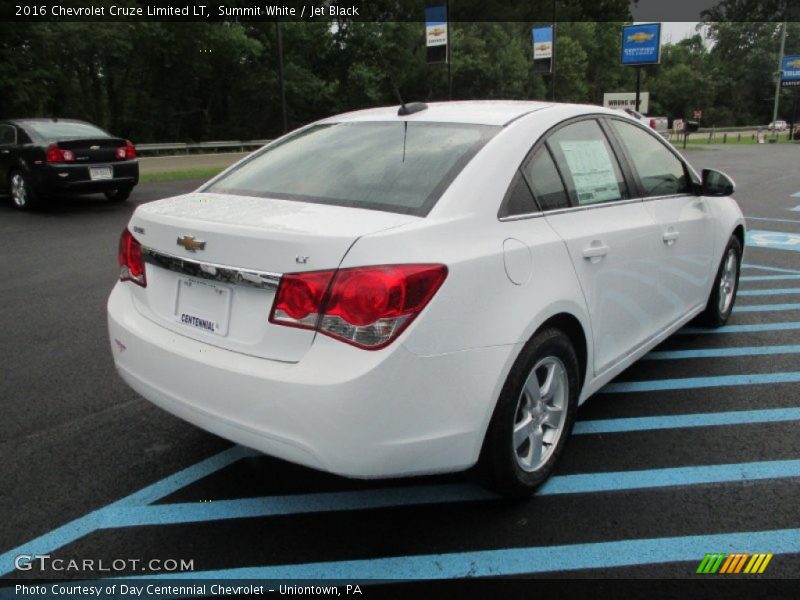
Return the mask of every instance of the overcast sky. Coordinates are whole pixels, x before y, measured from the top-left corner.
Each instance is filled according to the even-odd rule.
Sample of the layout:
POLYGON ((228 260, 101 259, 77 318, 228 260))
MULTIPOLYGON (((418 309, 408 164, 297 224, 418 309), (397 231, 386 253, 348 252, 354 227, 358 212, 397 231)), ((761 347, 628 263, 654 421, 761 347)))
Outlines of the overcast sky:
POLYGON ((662 22, 662 43, 676 43, 685 38, 695 35, 697 22, 662 22))

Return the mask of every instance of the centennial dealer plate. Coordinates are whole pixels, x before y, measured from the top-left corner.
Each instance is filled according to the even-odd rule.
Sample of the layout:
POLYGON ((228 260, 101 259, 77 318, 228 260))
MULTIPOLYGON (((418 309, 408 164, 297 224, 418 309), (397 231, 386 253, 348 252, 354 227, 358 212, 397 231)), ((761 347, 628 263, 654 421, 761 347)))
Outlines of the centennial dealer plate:
POLYGON ((180 277, 178 281, 175 309, 175 318, 184 326, 215 335, 223 336, 227 335, 230 310, 231 288, 196 279, 180 277))

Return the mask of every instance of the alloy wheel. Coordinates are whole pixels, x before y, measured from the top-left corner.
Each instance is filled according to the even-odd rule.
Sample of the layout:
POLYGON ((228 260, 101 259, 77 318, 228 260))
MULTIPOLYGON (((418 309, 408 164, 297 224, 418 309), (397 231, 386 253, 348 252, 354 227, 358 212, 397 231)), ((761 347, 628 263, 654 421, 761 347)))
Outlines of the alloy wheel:
POLYGON ((532 472, 542 467, 547 461, 558 443, 563 431, 566 420, 569 395, 569 386, 566 368, 561 360, 554 356, 548 356, 536 363, 527 378, 520 394, 515 415, 513 431, 513 448, 518 467, 527 472, 532 472))
POLYGON ((26 185, 24 179, 21 174, 15 173, 11 179, 11 191, 12 199, 15 205, 20 208, 23 208, 27 205, 28 197, 26 185))
POLYGON ((719 288, 719 310, 722 315, 726 314, 730 307, 733 301, 738 269, 738 263, 735 250, 731 248, 728 252, 720 279, 719 288))

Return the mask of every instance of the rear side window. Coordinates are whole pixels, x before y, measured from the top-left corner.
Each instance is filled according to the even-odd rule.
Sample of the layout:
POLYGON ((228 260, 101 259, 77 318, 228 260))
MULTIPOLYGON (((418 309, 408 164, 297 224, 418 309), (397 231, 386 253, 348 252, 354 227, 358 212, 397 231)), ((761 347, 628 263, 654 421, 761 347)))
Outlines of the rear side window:
POLYGON ((573 201, 578 205, 588 205, 621 200, 629 197, 628 191, 614 153, 598 123, 594 120, 583 120, 563 127, 550 136, 547 143, 555 158, 573 201))
POLYGON ((523 165, 523 172, 533 191, 534 197, 543 211, 570 207, 569 200, 561 178, 553 160, 547 148, 541 148, 530 161, 523 165))
POLYGON ((15 135, 15 128, 9 125, 2 124, 0 127, 0 145, 11 145, 16 142, 15 135))
POLYGON ((47 140, 91 138, 108 138, 109 134, 95 126, 85 123, 80 123, 60 121, 26 121, 25 126, 47 140))
POLYGON ((528 185, 519 170, 513 180, 499 214, 501 218, 506 217, 530 214, 539 211, 533 196, 528 185))
POLYGON ((688 192, 689 185, 683 163, 659 141, 649 133, 634 125, 614 119, 611 122, 612 127, 622 141, 639 176, 643 190, 643 196, 648 197, 677 194, 688 192))
POLYGON ((318 125, 301 131, 268 149, 202 190, 206 192, 218 192, 374 209, 422 216, 428 213, 437 200, 467 163, 500 128, 486 125, 393 121, 389 122, 353 122, 318 125))

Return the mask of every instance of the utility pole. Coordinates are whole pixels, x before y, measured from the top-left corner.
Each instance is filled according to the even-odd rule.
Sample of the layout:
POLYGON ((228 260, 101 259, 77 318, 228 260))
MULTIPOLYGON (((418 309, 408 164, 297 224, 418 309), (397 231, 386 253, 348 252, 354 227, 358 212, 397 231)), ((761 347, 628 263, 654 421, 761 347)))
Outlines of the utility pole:
POLYGON ((450 1, 447 0, 446 5, 446 25, 448 30, 447 37, 447 46, 446 50, 447 54, 447 67, 448 89, 448 100, 452 101, 453 97, 452 66, 452 44, 451 40, 453 32, 451 25, 452 21, 450 11, 450 1))
POLYGON ((777 142, 777 127, 775 126, 777 119, 781 86, 781 79, 782 65, 785 45, 787 25, 785 20, 782 25, 782 30, 780 48, 777 65, 776 82, 772 121, 773 127, 772 142, 777 142))
POLYGON ((552 31, 551 54, 551 98, 555 103, 556 97, 556 67, 555 63, 556 51, 556 27, 557 29, 556 21, 557 17, 556 10, 557 9, 556 2, 558 0, 553 0, 552 5, 552 22, 553 26, 552 31))
POLYGON ((276 27, 277 46, 278 58, 278 64, 279 84, 281 101, 282 117, 283 133, 286 133, 288 129, 287 108, 286 102, 284 70, 283 45, 282 34, 280 23, 277 19, 275 23, 276 27))

